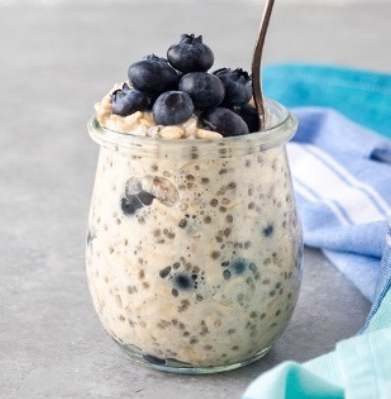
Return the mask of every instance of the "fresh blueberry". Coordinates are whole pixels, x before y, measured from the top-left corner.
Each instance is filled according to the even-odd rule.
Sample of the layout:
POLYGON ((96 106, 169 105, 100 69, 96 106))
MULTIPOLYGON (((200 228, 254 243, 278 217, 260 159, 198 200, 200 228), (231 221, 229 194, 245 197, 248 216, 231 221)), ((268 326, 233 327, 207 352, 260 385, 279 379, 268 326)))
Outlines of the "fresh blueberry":
MULTIPOLYGON (((251 269, 247 260, 242 258, 238 258, 231 262, 226 262, 224 263, 229 265, 223 270, 223 275, 224 279, 229 280, 230 278, 234 278, 235 276, 239 276, 246 272, 249 268, 251 269)), ((255 266, 252 262, 251 265, 255 266)))
POLYGON ((248 104, 238 110, 237 112, 247 124, 250 133, 257 132, 260 130, 260 119, 256 109, 252 105, 248 104))
POLYGON ((89 246, 96 237, 96 235, 90 228, 87 233, 86 241, 89 246))
POLYGON ((153 116, 156 123, 160 125, 175 125, 183 123, 191 117, 194 111, 194 105, 190 97, 187 93, 179 91, 169 91, 160 95, 155 102, 153 109, 153 116))
POLYGON ((206 127, 221 134, 225 137, 238 136, 250 133, 249 132, 247 125, 241 117, 232 111, 226 108, 218 107, 214 109, 205 113, 202 120, 206 127))
POLYGON ((274 229, 273 225, 268 225, 267 227, 263 229, 263 232, 264 236, 268 237, 272 235, 274 230, 274 229))
POLYGON ((143 205, 139 199, 134 195, 130 195, 132 196, 124 196, 121 200, 121 208, 123 212, 126 216, 130 216, 132 215, 138 210, 143 207, 143 205))
POLYGON ((220 79, 213 75, 205 72, 192 72, 194 73, 189 73, 183 76, 179 83, 179 89, 189 94, 196 108, 202 110, 218 106, 223 101, 225 92, 223 84, 220 79))
POLYGON ((143 355, 143 358, 148 362, 155 365, 164 365, 166 364, 166 360, 164 359, 158 358, 154 356, 150 355, 143 355))
POLYGON ((125 82, 122 87, 122 89, 119 89, 125 92, 131 91, 133 89, 127 84, 129 83, 125 82))
POLYGON ((184 34, 181 37, 180 43, 173 45, 168 49, 167 57, 171 65, 178 70, 185 73, 192 72, 205 72, 213 65, 214 59, 213 53, 209 47, 203 43, 202 36, 195 37, 194 33, 190 35, 184 34))
POLYGON ((175 287, 181 290, 189 290, 193 288, 194 288, 194 283, 191 277, 191 276, 186 273, 177 273, 173 278, 173 280, 175 287))
POLYGON ((225 97, 223 103, 224 105, 229 107, 234 106, 243 106, 248 103, 251 98, 252 94, 252 89, 251 80, 248 73, 239 68, 232 70, 228 68, 221 68, 213 73, 221 80, 225 88, 225 97))
POLYGON ((137 111, 145 111, 151 109, 152 101, 150 97, 145 93, 134 89, 130 89, 128 86, 124 85, 123 89, 118 90, 112 93, 111 98, 112 109, 114 114, 122 116, 127 116, 137 111))
POLYGON ((140 201, 143 205, 147 206, 151 205, 155 197, 155 196, 150 193, 146 191, 141 191, 137 196, 140 201))
POLYGON ((128 74, 129 79, 135 89, 152 94, 160 94, 167 90, 171 90, 176 88, 179 80, 179 77, 177 73, 169 64, 166 59, 158 57, 152 54, 146 57, 141 61, 134 63, 129 67, 128 74))
POLYGON ((237 260, 233 262, 231 267, 233 271, 236 275, 240 275, 241 274, 245 271, 247 264, 244 260, 240 259, 237 260))
POLYGON ((129 216, 134 214, 138 210, 142 208, 143 206, 147 206, 151 205, 155 197, 155 196, 143 190, 136 194, 130 194, 126 191, 124 195, 121 200, 121 208, 125 215, 129 216))

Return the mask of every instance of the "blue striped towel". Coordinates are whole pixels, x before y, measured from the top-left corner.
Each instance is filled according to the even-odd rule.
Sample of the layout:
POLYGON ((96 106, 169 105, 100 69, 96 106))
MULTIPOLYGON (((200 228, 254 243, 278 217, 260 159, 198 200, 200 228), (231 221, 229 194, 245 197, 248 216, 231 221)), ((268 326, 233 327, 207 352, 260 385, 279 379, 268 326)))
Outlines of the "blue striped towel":
POLYGON ((287 145, 299 210, 304 230, 304 242, 310 246, 321 248, 326 256, 349 278, 369 300, 373 301, 378 277, 380 260, 384 246, 384 239, 387 229, 387 219, 391 212, 391 141, 349 120, 337 112, 330 109, 320 108, 297 108, 294 112, 299 120, 299 129, 293 141, 287 145))

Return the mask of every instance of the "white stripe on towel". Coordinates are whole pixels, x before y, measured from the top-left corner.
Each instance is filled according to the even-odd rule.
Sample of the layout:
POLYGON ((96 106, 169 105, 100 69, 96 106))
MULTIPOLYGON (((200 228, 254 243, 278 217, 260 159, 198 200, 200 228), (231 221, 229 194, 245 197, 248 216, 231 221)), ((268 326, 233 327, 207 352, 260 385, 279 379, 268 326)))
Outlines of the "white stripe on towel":
POLYGON ((363 224, 385 219, 385 213, 389 212, 388 206, 378 193, 371 188, 356 179, 341 165, 324 152, 318 148, 314 151, 315 146, 293 143, 288 143, 287 148, 292 170, 293 177, 312 189, 320 198, 333 201, 339 205, 347 214, 354 224, 363 224), (327 163, 323 160, 327 159, 327 163), (333 165, 332 169, 329 165, 333 165))
POLYGON ((306 148, 320 158, 321 158, 324 163, 332 169, 334 169, 335 173, 352 186, 362 191, 368 195, 371 199, 373 203, 383 215, 385 218, 391 214, 391 209, 381 196, 370 186, 365 184, 358 180, 352 175, 344 168, 329 155, 325 152, 321 150, 317 147, 312 145, 307 145, 306 148))
POLYGON ((347 226, 352 224, 350 220, 344 215, 334 202, 326 199, 323 199, 315 195, 311 191, 308 187, 297 178, 293 178, 293 182, 295 190, 303 197, 311 202, 316 203, 323 203, 331 210, 342 225, 347 226))

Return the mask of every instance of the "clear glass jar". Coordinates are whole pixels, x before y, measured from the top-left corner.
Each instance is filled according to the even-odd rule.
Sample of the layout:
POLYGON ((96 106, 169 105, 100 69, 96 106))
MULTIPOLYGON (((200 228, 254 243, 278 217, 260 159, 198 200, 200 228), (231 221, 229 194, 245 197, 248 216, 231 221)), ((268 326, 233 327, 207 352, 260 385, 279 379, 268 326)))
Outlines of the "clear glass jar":
POLYGON ((160 370, 189 373, 208 373, 234 369, 261 358, 285 329, 296 305, 301 281, 302 233, 296 210, 285 144, 295 133, 297 126, 295 118, 282 106, 269 100, 267 104, 269 127, 262 132, 219 140, 193 139, 166 140, 132 136, 106 130, 93 118, 89 125, 90 136, 101 146, 89 218, 87 245, 87 275, 94 306, 106 331, 131 358, 160 370))

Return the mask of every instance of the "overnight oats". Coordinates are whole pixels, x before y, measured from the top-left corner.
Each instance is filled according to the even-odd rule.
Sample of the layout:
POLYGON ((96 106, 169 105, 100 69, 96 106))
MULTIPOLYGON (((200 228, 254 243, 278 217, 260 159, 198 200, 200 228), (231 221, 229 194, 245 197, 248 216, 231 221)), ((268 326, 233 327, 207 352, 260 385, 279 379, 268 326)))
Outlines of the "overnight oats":
POLYGON ((296 211, 285 144, 295 133, 297 122, 284 107, 272 101, 266 101, 266 128, 259 132, 259 119, 252 103, 251 83, 248 74, 241 70, 222 69, 211 73, 206 72, 213 63, 213 54, 199 36, 183 35, 181 42, 168 50, 168 61, 151 55, 129 68, 129 81, 119 84, 96 105, 97 114, 89 124, 90 135, 101 146, 89 218, 87 244, 87 275, 94 306, 106 331, 130 357, 160 370, 201 373, 229 370, 252 362, 263 356, 287 326, 297 301, 301 279, 302 233, 296 211))

